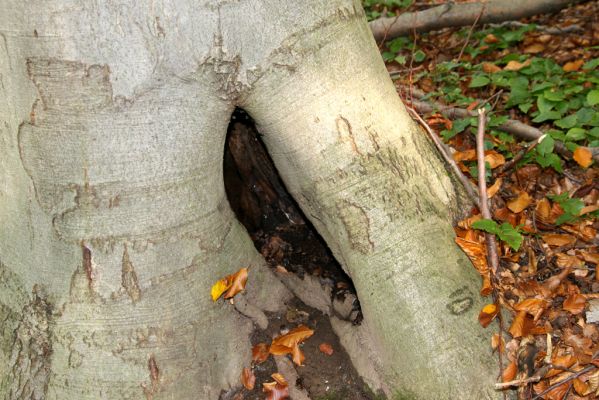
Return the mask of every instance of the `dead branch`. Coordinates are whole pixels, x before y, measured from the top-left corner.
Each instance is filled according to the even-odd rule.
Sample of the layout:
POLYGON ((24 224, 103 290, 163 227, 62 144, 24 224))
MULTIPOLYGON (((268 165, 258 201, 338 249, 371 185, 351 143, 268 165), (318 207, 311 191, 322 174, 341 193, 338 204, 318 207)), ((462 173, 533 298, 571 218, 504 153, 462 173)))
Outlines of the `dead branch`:
POLYGON ((463 3, 448 2, 442 5, 417 12, 405 13, 395 17, 382 17, 370 22, 370 27, 376 41, 387 40, 409 34, 414 31, 421 32, 426 32, 448 27, 470 26, 480 14, 479 24, 496 23, 524 18, 543 13, 550 13, 558 11, 582 0, 492 0, 487 2, 463 3))
MULTIPOLYGON (((415 100, 411 103, 414 109, 421 113, 427 113, 437 111, 450 119, 457 119, 471 117, 477 117, 476 112, 460 108, 445 105, 438 103, 427 102, 420 100, 415 100)), ((544 135, 544 132, 534 127, 525 124, 517 120, 510 119, 495 129, 497 129, 511 134, 521 139, 528 141, 533 141, 537 140, 544 135)), ((555 151, 561 155, 568 158, 572 158, 572 153, 567 149, 563 143, 555 141, 555 151)), ((599 148, 594 147, 592 148, 587 148, 592 154, 593 159, 599 163, 599 148)), ((422 98, 426 94, 416 89, 412 89, 413 96, 417 98, 422 98)))

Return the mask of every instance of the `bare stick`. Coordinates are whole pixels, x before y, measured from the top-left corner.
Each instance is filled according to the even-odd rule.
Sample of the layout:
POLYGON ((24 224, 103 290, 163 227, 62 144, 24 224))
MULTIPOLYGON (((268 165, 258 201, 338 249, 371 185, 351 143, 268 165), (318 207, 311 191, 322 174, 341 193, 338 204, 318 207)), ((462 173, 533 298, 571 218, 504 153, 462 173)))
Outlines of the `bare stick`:
POLYGON ((493 176, 496 177, 510 169, 527 154, 533 150, 546 136, 545 134, 526 148, 521 151, 517 154, 508 162, 503 165, 493 172, 493 176))
POLYGON ((473 186, 470 181, 466 178, 457 165, 455 161, 439 137, 421 117, 415 110, 407 106, 405 107, 410 113, 422 126, 428 133, 433 141, 439 152, 451 168, 464 187, 471 201, 479 207, 479 199, 474 191, 473 186))
POLYGON ((472 34, 473 30, 480 18, 484 12, 485 8, 484 3, 482 8, 480 12, 477 16, 470 28, 467 36, 463 46, 461 49, 457 59, 457 63, 458 62, 460 61, 464 51, 468 44, 472 34))
POLYGON ((529 383, 535 383, 540 381, 542 377, 538 376, 533 376, 528 378, 518 379, 506 382, 496 383, 495 384, 495 389, 499 389, 498 390, 507 388, 513 386, 524 386, 528 384, 529 383))
MULTIPOLYGON (((486 172, 484 149, 484 138, 486 118, 484 108, 478 108, 478 128, 476 140, 478 171, 479 202, 481 213, 484 219, 492 219, 488 204, 486 178, 485 174, 486 172)), ((488 259, 490 263, 493 275, 496 275, 498 267, 498 256, 496 243, 494 234, 489 233, 485 233, 488 252, 488 259)))

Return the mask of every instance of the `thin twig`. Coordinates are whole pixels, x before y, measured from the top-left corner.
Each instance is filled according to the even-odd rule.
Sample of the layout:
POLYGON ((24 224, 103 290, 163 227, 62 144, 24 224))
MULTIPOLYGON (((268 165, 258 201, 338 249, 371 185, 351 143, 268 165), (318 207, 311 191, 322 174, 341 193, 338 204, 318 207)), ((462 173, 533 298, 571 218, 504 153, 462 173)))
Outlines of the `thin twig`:
POLYGON ((496 383, 495 384, 495 389, 499 389, 498 390, 507 388, 513 386, 524 386, 530 383, 536 383, 540 381, 542 377, 538 376, 534 376, 526 378, 518 379, 506 382, 496 383))
MULTIPOLYGON (((492 219, 488 204, 486 180, 486 170, 484 156, 484 137, 486 120, 485 111, 483 108, 478 108, 478 128, 476 140, 476 147, 478 167, 478 181, 480 210, 484 219, 492 219)), ((494 234, 489 233, 485 233, 488 252, 488 258, 492 269, 493 275, 497 274, 499 260, 497 251, 497 247, 494 234)))
POLYGON ((406 108, 415 119, 420 123, 423 128, 427 131, 441 155, 445 160, 464 187, 468 196, 475 205, 479 206, 479 199, 475 192, 472 184, 464 175, 459 168, 457 164, 438 136, 414 109, 410 108, 406 104, 406 108))
POLYGON ((484 13, 486 4, 483 4, 483 5, 479 13, 471 26, 467 36, 464 44, 460 51, 459 55, 456 62, 460 62, 462 56, 464 51, 468 44, 472 34, 473 30, 483 13, 484 13))
POLYGON ((537 140, 514 156, 511 160, 500 167, 493 172, 493 177, 496 177, 500 175, 509 170, 527 154, 533 150, 546 136, 546 133, 537 140))
POLYGON ((543 396, 558 387, 577 378, 578 377, 598 367, 592 364, 579 371, 576 373, 569 376, 563 380, 555 383, 531 399, 532 400, 540 399, 543 396))

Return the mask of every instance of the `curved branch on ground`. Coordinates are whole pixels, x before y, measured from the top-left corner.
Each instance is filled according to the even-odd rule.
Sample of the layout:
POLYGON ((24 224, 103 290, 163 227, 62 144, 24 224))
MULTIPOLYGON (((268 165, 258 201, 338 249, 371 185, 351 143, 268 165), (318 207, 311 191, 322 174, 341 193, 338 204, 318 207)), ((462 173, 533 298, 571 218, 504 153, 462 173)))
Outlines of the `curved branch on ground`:
POLYGON ((572 4, 580 2, 581 0, 493 0, 486 2, 464 3, 449 3, 417 12, 404 13, 394 17, 382 17, 370 22, 370 28, 377 42, 394 38, 412 33, 413 31, 424 32, 450 27, 469 26, 480 16, 478 23, 482 24, 489 23, 497 23, 524 18, 539 14, 556 12, 572 4))
MULTIPOLYGON (((411 101, 412 107, 420 113, 428 113, 436 111, 450 119, 457 119, 477 116, 476 112, 460 108, 449 106, 439 103, 428 102, 415 99, 411 101)), ((501 125, 496 127, 496 129, 509 133, 523 140, 530 141, 538 139, 545 133, 539 129, 525 124, 517 120, 510 119, 501 125)), ((565 146, 562 142, 555 141, 555 151, 564 157, 571 158, 572 154, 565 146)), ((588 148, 595 162, 599 162, 599 147, 588 148)), ((411 92, 415 98, 420 98, 424 97, 425 93, 412 87, 411 92)))

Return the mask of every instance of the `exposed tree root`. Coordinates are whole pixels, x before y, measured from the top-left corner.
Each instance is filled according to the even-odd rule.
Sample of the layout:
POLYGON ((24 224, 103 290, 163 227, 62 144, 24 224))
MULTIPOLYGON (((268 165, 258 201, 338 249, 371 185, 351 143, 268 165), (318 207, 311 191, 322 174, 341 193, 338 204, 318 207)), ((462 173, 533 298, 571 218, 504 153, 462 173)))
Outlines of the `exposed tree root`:
POLYGON ((448 2, 442 5, 417 12, 403 13, 396 17, 382 17, 370 22, 370 27, 377 42, 416 32, 425 32, 450 27, 468 26, 473 24, 478 17, 478 23, 497 23, 529 17, 538 14, 556 12, 574 3, 580 2, 580 0, 494 0, 487 2, 465 3, 458 3, 448 2))

